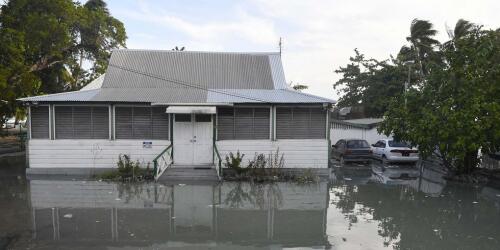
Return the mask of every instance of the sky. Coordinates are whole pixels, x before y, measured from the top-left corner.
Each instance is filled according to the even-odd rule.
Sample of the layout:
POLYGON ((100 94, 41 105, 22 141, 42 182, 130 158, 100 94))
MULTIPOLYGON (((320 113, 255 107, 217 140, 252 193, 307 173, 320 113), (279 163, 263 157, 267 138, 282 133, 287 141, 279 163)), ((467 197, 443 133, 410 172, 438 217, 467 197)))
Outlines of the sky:
POLYGON ((454 0, 375 0, 358 1, 320 0, 138 0, 107 0, 108 6, 112 15, 124 23, 128 37, 127 47, 133 49, 171 49, 176 46, 183 47, 191 51, 269 52, 278 52, 278 39, 283 38, 282 59, 287 82, 305 84, 310 87, 305 92, 333 99, 338 99, 337 91, 333 89, 333 85, 341 76, 333 71, 348 63, 356 47, 367 56, 381 60, 397 53, 406 40, 412 19, 417 18, 431 21, 439 32, 437 37, 441 42, 447 39, 446 26, 453 27, 457 20, 461 18, 483 25, 487 28, 500 28, 500 0, 474 0, 470 1, 454 0))

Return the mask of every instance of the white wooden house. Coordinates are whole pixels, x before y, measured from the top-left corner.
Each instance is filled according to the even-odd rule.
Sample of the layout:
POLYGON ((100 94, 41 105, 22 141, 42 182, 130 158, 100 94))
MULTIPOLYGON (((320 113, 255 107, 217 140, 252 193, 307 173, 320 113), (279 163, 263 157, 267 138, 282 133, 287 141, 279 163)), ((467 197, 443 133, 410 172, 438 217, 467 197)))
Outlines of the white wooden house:
POLYGON ((278 149, 284 155, 286 168, 307 168, 324 169, 328 168, 329 148, 329 134, 328 109, 335 101, 292 90, 286 83, 279 53, 239 53, 130 50, 117 50, 112 53, 106 74, 89 88, 78 91, 31 97, 19 99, 29 107, 29 138, 28 147, 29 173, 79 173, 115 167, 119 154, 129 154, 133 160, 152 163, 154 159, 163 160, 163 166, 215 166, 230 152, 239 152, 246 154, 245 163, 257 153, 268 154, 278 149))

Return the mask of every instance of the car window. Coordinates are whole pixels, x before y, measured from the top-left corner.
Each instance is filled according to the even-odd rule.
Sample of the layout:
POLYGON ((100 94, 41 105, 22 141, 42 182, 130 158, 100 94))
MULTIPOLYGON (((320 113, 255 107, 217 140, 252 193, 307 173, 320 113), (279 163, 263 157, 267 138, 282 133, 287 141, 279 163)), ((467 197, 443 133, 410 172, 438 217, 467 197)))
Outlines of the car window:
POLYGON ((364 140, 352 140, 347 142, 347 148, 365 148, 369 147, 369 144, 364 140))
POLYGON ((402 142, 390 140, 391 141, 388 141, 389 146, 392 147, 410 147, 404 142, 402 142))

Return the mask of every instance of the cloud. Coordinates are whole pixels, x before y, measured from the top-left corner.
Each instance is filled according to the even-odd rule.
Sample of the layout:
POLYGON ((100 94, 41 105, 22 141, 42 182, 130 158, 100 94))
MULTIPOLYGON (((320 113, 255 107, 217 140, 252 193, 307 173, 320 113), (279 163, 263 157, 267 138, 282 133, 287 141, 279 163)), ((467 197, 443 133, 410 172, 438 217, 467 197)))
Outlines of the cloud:
POLYGON ((217 21, 205 20, 201 21, 189 20, 189 18, 183 17, 159 10, 155 10, 149 5, 142 3, 139 11, 124 11, 120 13, 135 20, 169 28, 181 33, 198 42, 208 42, 212 44, 219 43, 227 43, 227 41, 244 40, 256 44, 269 44, 274 42, 279 38, 275 31, 273 22, 262 18, 253 16, 242 9, 235 9, 233 20, 217 21))
POLYGON ((334 73, 335 69, 348 63, 349 57, 353 55, 353 49, 357 48, 368 57, 387 59, 391 54, 395 55, 406 42, 405 38, 408 34, 411 20, 417 18, 430 20, 440 32, 437 37, 443 42, 447 37, 444 28, 446 23, 451 27, 460 18, 483 24, 487 27, 500 27, 500 17, 496 10, 500 9, 500 2, 493 0, 459 1, 455 0, 424 0, 411 2, 398 0, 360 1, 328 0, 279 0, 205 1, 181 2, 169 1, 168 6, 162 1, 157 2, 143 1, 135 2, 135 6, 124 8, 121 0, 116 10, 111 9, 126 25, 129 37, 128 44, 130 48, 146 48, 169 49, 176 45, 185 46, 189 50, 266 51, 277 51, 277 44, 279 37, 284 37, 283 63, 287 80, 310 85, 307 92, 330 98, 338 98, 331 84, 341 77, 334 73), (129 28, 138 23, 141 27, 134 27, 130 33, 129 28))

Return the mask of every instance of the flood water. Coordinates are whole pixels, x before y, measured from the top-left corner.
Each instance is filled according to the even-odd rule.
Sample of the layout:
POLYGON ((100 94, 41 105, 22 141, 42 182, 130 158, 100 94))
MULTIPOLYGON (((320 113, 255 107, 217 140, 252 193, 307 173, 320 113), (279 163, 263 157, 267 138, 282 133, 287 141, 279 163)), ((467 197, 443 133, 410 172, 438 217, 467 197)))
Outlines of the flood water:
POLYGON ((452 184, 446 183, 437 172, 425 170, 421 178, 413 178, 414 169, 377 171, 377 165, 354 170, 346 167, 336 173, 332 180, 306 185, 291 183, 256 184, 242 182, 226 182, 219 184, 170 184, 147 183, 136 184, 114 183, 86 180, 25 180, 22 171, 23 159, 12 158, 8 160, 0 159, 0 249, 166 249, 424 249, 500 249, 500 191, 492 187, 452 184))

